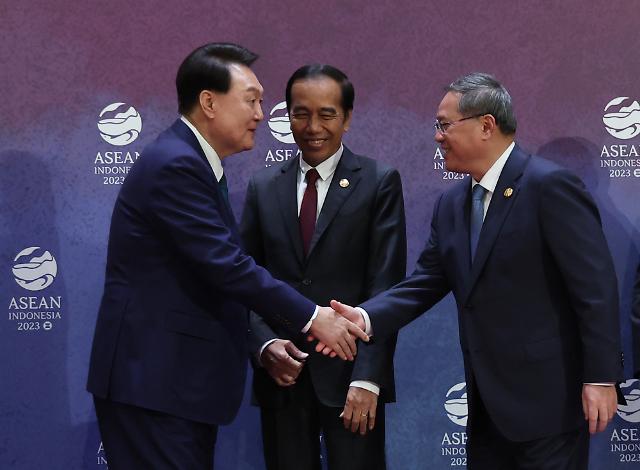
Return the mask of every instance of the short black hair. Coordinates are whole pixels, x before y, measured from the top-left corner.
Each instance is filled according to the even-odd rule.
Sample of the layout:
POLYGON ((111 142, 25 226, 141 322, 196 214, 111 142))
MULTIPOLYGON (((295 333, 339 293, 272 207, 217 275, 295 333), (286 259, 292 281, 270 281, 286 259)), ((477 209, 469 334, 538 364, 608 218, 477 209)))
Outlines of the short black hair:
POLYGON ((355 94, 353 85, 350 81, 345 73, 330 65, 324 64, 309 64, 298 68, 288 80, 286 88, 286 96, 287 110, 290 111, 291 105, 291 90, 294 82, 301 80, 316 78, 324 76, 332 79, 337 82, 341 90, 341 105, 346 114, 350 113, 353 109, 355 94))
POLYGON ((228 92, 230 87, 231 79, 229 68, 229 64, 240 64, 248 67, 252 65, 258 57, 258 55, 241 46, 231 43, 209 43, 194 50, 185 58, 178 70, 176 77, 176 85, 178 100, 178 109, 181 114, 187 114, 198 101, 201 90, 211 90, 222 93, 228 92))

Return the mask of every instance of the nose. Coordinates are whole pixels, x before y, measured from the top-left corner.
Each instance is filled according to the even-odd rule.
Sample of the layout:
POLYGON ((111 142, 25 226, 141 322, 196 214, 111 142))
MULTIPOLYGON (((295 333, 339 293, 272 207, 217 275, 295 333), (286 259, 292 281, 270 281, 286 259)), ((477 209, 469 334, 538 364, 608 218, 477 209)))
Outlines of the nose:
POLYGON ((262 121, 264 118, 264 116, 261 104, 260 102, 257 102, 257 105, 255 115, 255 120, 258 121, 262 121))
POLYGON ((439 130, 437 129, 435 129, 434 138, 435 141, 439 143, 443 142, 445 138, 444 134, 439 130))
POLYGON ((307 131, 311 133, 314 133, 320 130, 320 118, 314 114, 313 114, 309 116, 309 119, 307 125, 307 131))

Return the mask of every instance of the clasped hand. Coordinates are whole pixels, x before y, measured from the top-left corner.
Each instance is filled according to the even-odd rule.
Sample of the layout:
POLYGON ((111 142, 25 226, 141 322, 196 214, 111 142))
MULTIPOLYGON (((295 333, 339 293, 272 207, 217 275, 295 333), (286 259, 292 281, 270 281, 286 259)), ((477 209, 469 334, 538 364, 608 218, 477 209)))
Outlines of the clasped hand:
POLYGON ((304 361, 308 356, 308 354, 298 349, 293 342, 288 340, 276 339, 267 346, 260 357, 261 364, 278 385, 283 387, 290 386, 294 384, 304 365, 304 361))
MULTIPOLYGON (((352 361, 357 352, 356 341, 358 338, 366 342, 370 339, 364 331, 364 320, 359 312, 352 308, 344 309, 338 313, 333 308, 327 307, 320 307, 317 315, 310 326, 309 335, 310 340, 317 339, 316 351, 332 357, 338 356, 342 359, 352 361)), ((344 305, 332 300, 332 305, 342 306, 344 305)))

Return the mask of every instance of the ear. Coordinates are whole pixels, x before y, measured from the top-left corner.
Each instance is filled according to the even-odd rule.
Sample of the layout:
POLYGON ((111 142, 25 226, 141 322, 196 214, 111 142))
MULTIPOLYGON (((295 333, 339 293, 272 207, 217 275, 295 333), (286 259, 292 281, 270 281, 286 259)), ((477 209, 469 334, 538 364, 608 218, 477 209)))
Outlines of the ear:
POLYGON ((345 132, 349 130, 352 114, 352 110, 345 112, 345 114, 343 126, 343 128, 345 132))
POLYGON ((199 95, 199 103, 200 107, 205 115, 209 118, 214 118, 216 113, 217 105, 217 94, 210 90, 202 90, 199 95))
POLYGON ((481 132, 483 140, 487 140, 497 132, 499 132, 499 128, 495 120, 494 116, 490 114, 486 114, 481 117, 480 118, 482 126, 481 128, 481 132))

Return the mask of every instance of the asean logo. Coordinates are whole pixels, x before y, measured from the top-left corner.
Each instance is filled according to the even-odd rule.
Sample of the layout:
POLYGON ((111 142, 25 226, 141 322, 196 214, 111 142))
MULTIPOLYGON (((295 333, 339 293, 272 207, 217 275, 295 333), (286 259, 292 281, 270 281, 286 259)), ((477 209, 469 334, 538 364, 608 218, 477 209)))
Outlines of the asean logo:
POLYGON ((627 405, 618 405, 618 409, 617 414, 624 420, 630 423, 640 423, 640 381, 636 379, 631 379, 620 384, 620 388, 626 399, 627 405))
POLYGON ((105 107, 101 112, 99 117, 101 118, 97 125, 101 136, 106 142, 116 146, 122 146, 127 145, 136 140, 140 133, 142 128, 142 122, 141 117, 134 107, 119 102, 113 103, 105 107))
POLYGON ((18 253, 14 260, 14 265, 12 270, 16 283, 20 286, 30 291, 40 291, 52 284, 57 274, 57 264, 55 259, 49 251, 44 251, 39 247, 29 247, 18 253))
POLYGON ((270 112, 270 117, 268 124, 272 135, 279 141, 286 144, 294 144, 295 142, 291 131, 289 115, 288 116, 286 100, 275 105, 270 112), (284 115, 282 112, 284 109, 284 115))
POLYGON ((462 382, 457 384, 450 388, 446 395, 447 400, 445 402, 444 407, 448 417, 452 422, 460 426, 466 426, 468 417, 468 408, 466 388, 466 382, 462 382))
POLYGON ((630 97, 617 97, 609 102, 605 107, 604 111, 606 112, 603 117, 603 122, 607 131, 616 138, 625 140, 630 139, 640 134, 640 105, 637 100, 626 106, 624 104, 630 97))

